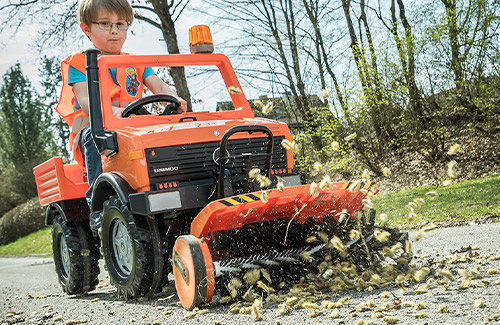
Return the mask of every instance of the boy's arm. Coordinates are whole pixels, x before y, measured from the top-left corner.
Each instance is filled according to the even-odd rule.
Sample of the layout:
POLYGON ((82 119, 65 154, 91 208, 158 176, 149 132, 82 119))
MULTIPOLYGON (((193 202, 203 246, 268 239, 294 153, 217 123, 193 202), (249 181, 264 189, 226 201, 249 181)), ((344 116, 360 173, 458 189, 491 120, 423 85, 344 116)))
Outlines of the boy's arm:
POLYGON ((178 96, 176 92, 173 88, 162 81, 158 76, 153 74, 148 76, 144 81, 145 85, 155 94, 166 94, 171 95, 179 99, 181 105, 178 110, 178 113, 183 113, 187 111, 187 105, 186 101, 178 96))
POLYGON ((87 115, 89 115, 89 105, 88 100, 87 85, 88 84, 84 81, 80 82, 77 82, 72 84, 77 101, 81 108, 85 113, 87 115))
MULTIPOLYGON (((80 106, 86 115, 89 115, 89 105, 87 87, 87 83, 88 82, 85 81, 81 82, 77 82, 72 84, 75 94, 77 100, 80 106)), ((120 118, 122 117, 121 115, 124 109, 114 105, 116 103, 112 102, 112 106, 113 115, 120 118)))

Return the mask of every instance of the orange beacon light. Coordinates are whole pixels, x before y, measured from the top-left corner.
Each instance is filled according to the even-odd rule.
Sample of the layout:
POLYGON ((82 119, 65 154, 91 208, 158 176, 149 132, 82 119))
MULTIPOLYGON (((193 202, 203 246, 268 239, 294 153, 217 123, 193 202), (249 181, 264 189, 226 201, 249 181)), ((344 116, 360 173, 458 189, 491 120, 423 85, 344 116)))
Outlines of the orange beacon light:
POLYGON ((206 25, 198 25, 192 26, 189 30, 189 35, 190 49, 191 53, 197 54, 198 53, 213 53, 214 48, 212 38, 209 27, 206 25))

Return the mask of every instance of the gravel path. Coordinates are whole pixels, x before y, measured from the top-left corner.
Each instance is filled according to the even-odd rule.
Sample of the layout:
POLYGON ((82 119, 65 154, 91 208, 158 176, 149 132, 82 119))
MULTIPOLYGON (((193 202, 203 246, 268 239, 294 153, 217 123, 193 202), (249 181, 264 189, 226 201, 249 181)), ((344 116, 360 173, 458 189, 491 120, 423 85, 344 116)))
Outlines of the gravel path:
MULTIPOLYGON (((412 307, 395 308, 383 312, 386 321, 392 316, 400 320, 397 324, 500 324, 500 318, 487 322, 486 318, 500 315, 500 274, 486 274, 489 269, 500 269, 500 259, 490 258, 500 256, 500 223, 444 228, 425 234, 422 240, 414 242, 415 233, 410 233, 416 263, 437 269, 436 263, 448 256, 461 257, 479 254, 483 256, 445 266, 454 272, 455 281, 449 282, 448 290, 444 291, 443 286, 434 280, 428 292, 423 294, 414 294, 414 290, 426 282, 409 284, 404 294, 399 287, 388 287, 364 292, 351 291, 329 296, 328 300, 337 300, 345 296, 351 297, 347 304, 339 308, 340 317, 335 319, 327 318, 333 310, 322 309, 317 317, 310 318, 311 310, 297 309, 284 316, 276 316, 277 305, 265 305, 262 310, 263 324, 274 324, 278 321, 282 324, 368 324, 386 324, 385 320, 371 318, 377 308, 386 303, 391 307, 399 305, 412 307), (480 276, 469 282, 476 286, 461 290, 458 269, 472 270, 479 266, 480 276), (377 306, 365 311, 356 311, 355 306, 371 299, 377 306), (451 252, 470 246, 478 249, 460 253, 451 252), (441 305, 446 305, 449 313, 437 313, 441 305), (482 299, 484 306, 479 308, 473 306, 477 299, 482 299), (412 306, 423 302, 425 306, 419 310, 412 306), (415 318, 418 313, 425 318, 415 318)), ((126 302, 117 299, 104 271, 99 276, 101 281, 97 290, 85 296, 68 296, 63 294, 58 284, 52 259, 37 257, 0 258, 0 324, 8 324, 16 322, 23 324, 75 324, 79 321, 89 324, 171 324, 175 323, 190 324, 235 324, 252 323, 250 315, 228 315, 229 306, 221 306, 216 302, 207 307, 209 312, 203 315, 196 315, 191 319, 185 319, 186 311, 176 305, 177 300, 171 288, 149 300, 133 300, 126 302)))

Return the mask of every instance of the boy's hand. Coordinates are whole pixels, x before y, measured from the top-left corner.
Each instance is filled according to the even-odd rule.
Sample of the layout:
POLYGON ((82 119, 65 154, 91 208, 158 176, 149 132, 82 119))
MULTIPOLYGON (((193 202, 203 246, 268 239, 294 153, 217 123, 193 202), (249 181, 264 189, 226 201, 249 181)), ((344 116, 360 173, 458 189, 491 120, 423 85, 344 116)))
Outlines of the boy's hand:
POLYGON ((125 108, 118 107, 116 106, 112 106, 112 111, 114 116, 120 118, 122 118, 122 114, 125 109, 125 108))
POLYGON ((147 88, 154 94, 165 94, 174 96, 178 99, 181 104, 177 111, 178 114, 183 114, 181 113, 187 112, 187 103, 185 100, 178 96, 174 88, 164 83, 158 76, 153 74, 148 76, 144 81, 147 88))
POLYGON ((181 105, 179 107, 177 111, 178 114, 181 114, 187 112, 187 102, 183 99, 181 97, 177 97, 181 105))

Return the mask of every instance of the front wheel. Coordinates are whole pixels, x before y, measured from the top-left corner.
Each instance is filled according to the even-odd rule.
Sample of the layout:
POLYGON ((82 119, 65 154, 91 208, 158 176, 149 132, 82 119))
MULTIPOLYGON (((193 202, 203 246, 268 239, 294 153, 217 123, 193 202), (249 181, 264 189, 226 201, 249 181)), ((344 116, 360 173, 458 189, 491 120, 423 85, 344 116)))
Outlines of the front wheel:
POLYGON ((128 208, 115 196, 104 202, 101 238, 102 244, 102 251, 112 284, 117 288, 118 295, 128 299, 143 296, 149 296, 159 291, 163 272, 163 257, 161 253, 161 248, 158 244, 158 228, 156 222, 146 217, 132 214, 128 208))
POLYGON ((71 223, 64 220, 61 215, 57 215, 54 220, 52 228, 52 240, 53 256, 57 275, 64 292, 68 294, 84 294, 95 289, 98 282, 99 268, 98 264, 99 254, 99 244, 98 239, 92 236, 90 229, 78 221, 71 223))

